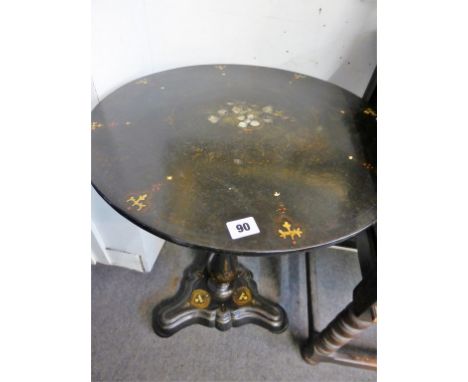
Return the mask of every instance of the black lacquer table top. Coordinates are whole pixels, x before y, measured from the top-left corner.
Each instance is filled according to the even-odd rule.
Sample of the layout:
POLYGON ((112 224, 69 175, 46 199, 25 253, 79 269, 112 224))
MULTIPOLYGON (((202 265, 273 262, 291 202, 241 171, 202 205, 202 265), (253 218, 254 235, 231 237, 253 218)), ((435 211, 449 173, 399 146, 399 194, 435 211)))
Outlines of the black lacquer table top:
POLYGON ((376 114, 356 96, 334 85, 303 75, 281 70, 258 67, 230 65, 188 67, 159 73, 137 80, 120 88, 105 98, 92 112, 92 182, 95 188, 112 207, 139 226, 163 238, 184 245, 240 254, 261 254, 293 252, 338 242, 359 232, 376 221, 376 114), (225 223, 253 216, 260 233, 233 240, 225 223))

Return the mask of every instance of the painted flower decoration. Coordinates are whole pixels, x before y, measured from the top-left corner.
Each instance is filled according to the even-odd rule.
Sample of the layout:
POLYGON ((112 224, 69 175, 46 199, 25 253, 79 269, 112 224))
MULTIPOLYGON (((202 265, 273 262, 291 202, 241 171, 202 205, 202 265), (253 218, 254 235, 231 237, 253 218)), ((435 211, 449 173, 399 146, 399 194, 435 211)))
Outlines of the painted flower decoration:
POLYGON ((208 121, 213 124, 224 124, 238 127, 244 131, 247 132, 262 128, 270 124, 280 121, 289 120, 294 121, 294 119, 285 115, 283 111, 274 109, 274 107, 270 105, 261 106, 254 104, 248 104, 245 102, 228 102, 215 113, 210 114, 207 118, 208 121))

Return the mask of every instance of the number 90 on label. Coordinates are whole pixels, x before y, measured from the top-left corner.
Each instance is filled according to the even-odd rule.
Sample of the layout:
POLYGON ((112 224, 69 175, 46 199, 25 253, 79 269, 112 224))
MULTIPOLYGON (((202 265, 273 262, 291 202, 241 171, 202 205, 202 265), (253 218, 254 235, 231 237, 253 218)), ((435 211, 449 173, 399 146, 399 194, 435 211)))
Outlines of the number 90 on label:
POLYGON ((225 223, 232 239, 235 240, 244 237, 254 235, 260 233, 260 231, 253 217, 245 218, 225 223))

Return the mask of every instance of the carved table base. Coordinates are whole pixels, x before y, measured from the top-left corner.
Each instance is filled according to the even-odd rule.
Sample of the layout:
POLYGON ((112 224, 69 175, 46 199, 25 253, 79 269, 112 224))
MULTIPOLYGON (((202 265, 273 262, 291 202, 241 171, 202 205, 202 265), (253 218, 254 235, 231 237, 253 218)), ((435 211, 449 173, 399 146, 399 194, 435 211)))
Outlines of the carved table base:
POLYGON ((153 328, 156 334, 162 337, 168 337, 180 330, 192 324, 199 324, 210 327, 215 327, 222 331, 250 323, 259 325, 275 333, 279 333, 285 330, 288 325, 287 315, 281 306, 259 295, 256 284, 250 271, 237 262, 237 256, 222 254, 212 254, 208 265, 193 265, 186 270, 179 290, 175 296, 163 302, 153 309, 153 328))

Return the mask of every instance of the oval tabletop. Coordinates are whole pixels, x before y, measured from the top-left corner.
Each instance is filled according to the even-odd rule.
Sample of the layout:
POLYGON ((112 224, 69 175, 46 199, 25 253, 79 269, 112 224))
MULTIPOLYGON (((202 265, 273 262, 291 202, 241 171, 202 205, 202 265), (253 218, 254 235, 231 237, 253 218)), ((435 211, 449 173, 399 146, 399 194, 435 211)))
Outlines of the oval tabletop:
POLYGON ((92 113, 92 183, 100 195, 115 209, 134 223, 160 237, 183 245, 238 254, 266 254, 294 252, 338 242, 358 233, 376 221, 376 113, 356 96, 332 84, 300 74, 269 68, 233 65, 187 67, 163 72, 139 79, 120 88, 102 100, 92 113), (233 225, 230 232, 226 223, 249 217, 248 225, 233 225))

